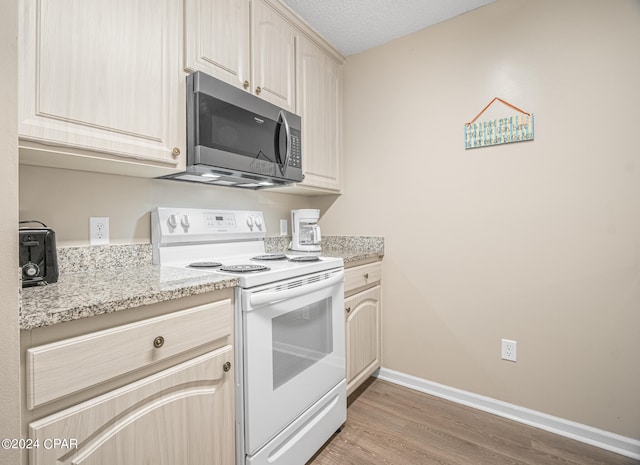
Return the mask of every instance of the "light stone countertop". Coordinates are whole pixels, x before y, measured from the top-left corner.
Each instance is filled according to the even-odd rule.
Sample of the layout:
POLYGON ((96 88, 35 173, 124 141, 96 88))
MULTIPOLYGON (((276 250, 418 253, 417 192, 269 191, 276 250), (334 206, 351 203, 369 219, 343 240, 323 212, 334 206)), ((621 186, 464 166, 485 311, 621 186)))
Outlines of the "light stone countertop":
POLYGON ((346 267, 361 261, 374 259, 377 260, 382 260, 384 253, 384 241, 382 237, 372 236, 328 236, 323 239, 323 248, 322 255, 334 257, 343 258, 346 267))
MULTIPOLYGON (((21 294, 20 324, 21 330, 26 330, 147 305, 233 287, 238 284, 238 279, 227 277, 222 278, 208 272, 151 265, 151 244, 146 244, 120 245, 58 248, 59 269, 60 273, 58 282, 49 285, 24 288, 21 294)), ((322 255, 343 258, 346 266, 370 259, 381 260, 384 254, 384 238, 372 236, 324 236, 322 243, 322 255)), ((292 254, 287 248, 291 237, 268 237, 265 241, 267 252, 281 252, 292 254)))
POLYGON ((150 265, 139 265, 134 267, 61 274, 57 283, 46 286, 36 286, 22 289, 22 301, 20 313, 20 326, 22 330, 27 330, 59 323, 138 307, 237 286, 237 278, 222 278, 207 272, 150 265))

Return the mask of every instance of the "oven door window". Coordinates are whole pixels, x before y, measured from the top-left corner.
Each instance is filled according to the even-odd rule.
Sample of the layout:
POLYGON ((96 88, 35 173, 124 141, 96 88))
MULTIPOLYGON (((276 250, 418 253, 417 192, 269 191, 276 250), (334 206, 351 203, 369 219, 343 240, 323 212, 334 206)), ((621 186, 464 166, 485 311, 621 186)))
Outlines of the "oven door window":
POLYGON ((273 373, 273 389, 275 390, 325 357, 333 352, 332 304, 330 297, 299 309, 279 316, 272 319, 272 351, 273 373))

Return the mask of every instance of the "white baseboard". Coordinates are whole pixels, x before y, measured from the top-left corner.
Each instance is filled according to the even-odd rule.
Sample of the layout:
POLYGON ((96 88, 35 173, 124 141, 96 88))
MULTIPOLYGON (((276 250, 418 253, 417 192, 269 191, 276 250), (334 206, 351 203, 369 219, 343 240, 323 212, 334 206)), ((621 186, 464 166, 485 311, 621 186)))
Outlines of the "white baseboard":
POLYGON ((543 413, 491 398, 430 381, 385 368, 381 368, 374 376, 384 380, 477 409, 585 443, 632 458, 640 460, 640 441, 635 439, 543 413))

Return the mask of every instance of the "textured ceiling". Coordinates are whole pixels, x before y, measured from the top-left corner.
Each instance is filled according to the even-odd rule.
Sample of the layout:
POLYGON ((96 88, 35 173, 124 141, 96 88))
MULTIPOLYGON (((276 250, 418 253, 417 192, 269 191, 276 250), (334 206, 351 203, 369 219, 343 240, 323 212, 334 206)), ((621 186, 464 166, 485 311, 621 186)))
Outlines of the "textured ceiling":
POLYGON ((431 25, 493 2, 495 0, 282 0, 346 56, 355 54, 422 29, 431 25))

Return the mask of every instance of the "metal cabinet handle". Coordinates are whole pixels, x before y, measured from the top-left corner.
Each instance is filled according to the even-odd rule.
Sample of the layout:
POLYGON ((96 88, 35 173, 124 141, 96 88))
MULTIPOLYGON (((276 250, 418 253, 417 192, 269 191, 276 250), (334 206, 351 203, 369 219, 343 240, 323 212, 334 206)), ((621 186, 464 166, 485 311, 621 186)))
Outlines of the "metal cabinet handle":
POLYGON ((250 84, 248 80, 245 80, 243 83, 243 85, 244 89, 248 89, 250 84))
POLYGON ((154 339, 153 344, 155 348, 159 348, 162 347, 165 341, 163 337, 161 336, 159 336, 154 339))
POLYGON ((262 91, 261 87, 257 87, 256 90, 256 94, 259 95, 260 95, 261 91, 262 91))
POLYGON ((224 372, 229 372, 231 368, 231 364, 230 362, 226 362, 223 364, 223 368, 224 372))
POLYGON ((352 309, 350 308, 352 307, 347 307, 346 310, 347 313, 350 313, 352 309))
POLYGON ((365 273, 364 276, 365 279, 369 279, 369 273, 365 273))
POLYGON ((177 157, 179 156, 181 152, 179 148, 178 147, 174 147, 172 151, 172 153, 173 157, 177 157))

